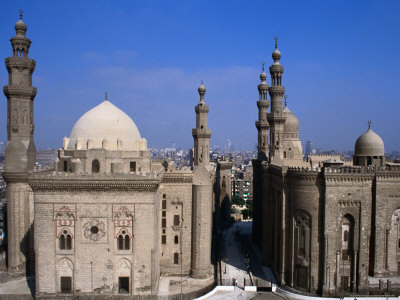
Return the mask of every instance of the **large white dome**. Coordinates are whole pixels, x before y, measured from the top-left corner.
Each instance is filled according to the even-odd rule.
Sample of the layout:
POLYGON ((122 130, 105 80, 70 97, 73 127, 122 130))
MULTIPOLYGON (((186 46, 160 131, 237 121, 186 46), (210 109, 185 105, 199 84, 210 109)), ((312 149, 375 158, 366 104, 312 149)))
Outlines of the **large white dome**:
POLYGON ((106 99, 101 103, 84 114, 75 124, 69 137, 64 144, 64 149, 70 150, 89 149, 124 150, 128 151, 139 150, 142 139, 137 127, 131 118, 125 113, 106 99))

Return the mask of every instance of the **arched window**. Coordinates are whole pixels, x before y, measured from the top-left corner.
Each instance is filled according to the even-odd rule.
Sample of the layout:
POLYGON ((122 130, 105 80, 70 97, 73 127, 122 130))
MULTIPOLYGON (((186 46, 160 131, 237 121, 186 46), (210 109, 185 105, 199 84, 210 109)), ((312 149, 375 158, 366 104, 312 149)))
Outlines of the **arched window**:
POLYGON ((177 244, 178 244, 179 240, 177 234, 174 238, 174 243, 177 244))
POLYGON ((118 235, 117 240, 117 246, 118 250, 129 250, 130 248, 130 237, 126 230, 122 230, 120 234, 118 235))
POLYGON ((345 262, 350 260, 352 255, 354 227, 354 221, 352 216, 348 215, 347 215, 343 217, 342 226, 342 258, 345 262))
POLYGON ((100 168, 100 164, 98 160, 96 159, 95 158, 92 162, 92 173, 99 173, 100 168))
POLYGON ((69 234, 68 230, 63 230, 59 237, 59 249, 62 250, 71 250, 72 248, 72 238, 71 234, 69 234))

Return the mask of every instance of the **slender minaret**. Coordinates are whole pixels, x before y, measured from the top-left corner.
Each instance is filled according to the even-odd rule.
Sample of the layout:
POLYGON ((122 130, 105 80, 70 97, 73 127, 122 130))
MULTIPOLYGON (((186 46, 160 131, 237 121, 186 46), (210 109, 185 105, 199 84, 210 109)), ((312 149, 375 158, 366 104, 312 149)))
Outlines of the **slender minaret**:
POLYGON ((211 135, 211 129, 208 128, 208 114, 209 108, 204 101, 204 97, 206 89, 202 83, 198 89, 200 96, 200 100, 197 106, 195 106, 196 118, 196 127, 191 131, 194 139, 194 167, 193 174, 192 203, 192 251, 191 276, 195 278, 204 278, 209 276, 211 272, 211 251, 212 229, 212 184, 210 174, 208 170, 209 162, 209 142, 211 135))
POLYGON ((281 55, 280 51, 278 50, 277 43, 278 39, 279 38, 275 37, 275 49, 272 55, 274 62, 270 67, 271 81, 271 85, 268 90, 271 98, 271 110, 267 118, 270 125, 270 160, 272 161, 279 162, 283 157, 283 135, 284 123, 286 119, 286 115, 282 111, 282 98, 285 92, 285 88, 282 84, 282 77, 284 68, 279 62, 281 55))
POLYGON ((32 86, 32 74, 35 68, 36 62, 28 57, 31 41, 25 37, 27 26, 22 20, 22 10, 20 10, 20 20, 15 24, 16 36, 10 39, 14 56, 5 59, 5 64, 9 74, 9 85, 2 87, 7 100, 7 127, 8 139, 5 151, 5 170, 4 177, 7 182, 7 209, 8 263, 9 268, 22 268, 32 257, 33 243, 31 226, 33 221, 33 199, 31 189, 27 182, 27 172, 35 167, 36 157, 36 150, 33 137, 34 128, 33 117, 33 101, 36 94, 36 88, 32 86))
POLYGON ((259 115, 258 119, 255 123, 258 133, 258 147, 257 145, 258 153, 258 160, 267 160, 268 152, 268 136, 269 124, 267 118, 269 103, 267 100, 268 86, 266 82, 267 75, 264 70, 264 62, 262 65, 262 73, 260 74, 260 78, 261 82, 258 86, 259 95, 259 99, 257 103, 259 115))

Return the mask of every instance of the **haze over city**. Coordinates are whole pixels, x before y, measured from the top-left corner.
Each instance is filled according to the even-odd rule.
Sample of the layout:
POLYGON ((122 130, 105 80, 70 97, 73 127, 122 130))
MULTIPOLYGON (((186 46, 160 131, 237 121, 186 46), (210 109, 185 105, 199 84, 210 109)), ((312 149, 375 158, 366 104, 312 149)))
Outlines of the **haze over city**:
MULTIPOLYGON (((217 144, 223 147, 226 139, 231 140, 236 149, 254 149, 257 139, 257 132, 253 122, 257 119, 258 84, 262 61, 268 66, 272 64, 271 54, 274 48, 274 35, 279 37, 278 43, 282 56, 281 63, 285 68, 282 84, 286 86, 288 105, 300 120, 300 137, 302 141, 312 140, 322 149, 352 150, 357 137, 367 129, 367 121, 372 120, 372 129, 382 137, 386 151, 400 150, 398 111, 400 107, 398 99, 400 89, 397 80, 400 74, 400 62, 398 51, 400 42, 399 27, 400 4, 396 1, 339 1, 331 2, 309 1, 285 2, 259 1, 245 2, 213 1, 122 1, 117 4, 106 1, 32 2, 24 1, 2 3, 0 35, 4 37, 0 49, 0 57, 11 56, 11 48, 7 38, 14 34, 13 25, 18 18, 18 10, 22 7, 28 28, 27 36, 33 41, 29 55, 37 61, 33 84, 39 90, 35 100, 35 141, 38 148, 60 147, 64 136, 69 136, 73 125, 81 115, 104 99, 104 93, 108 90, 109 100, 128 114, 135 122, 142 136, 146 138, 151 147, 168 147, 173 139, 178 147, 190 148, 193 142, 189 129, 195 126, 194 107, 198 101, 197 89, 202 79, 207 89, 205 100, 210 107, 209 126, 212 130, 211 146, 217 144)), ((6 99, 3 94, 0 104, 0 141, 6 141, 6 99)), ((5 86, 9 78, 5 66, 0 69, 0 80, 5 86)))

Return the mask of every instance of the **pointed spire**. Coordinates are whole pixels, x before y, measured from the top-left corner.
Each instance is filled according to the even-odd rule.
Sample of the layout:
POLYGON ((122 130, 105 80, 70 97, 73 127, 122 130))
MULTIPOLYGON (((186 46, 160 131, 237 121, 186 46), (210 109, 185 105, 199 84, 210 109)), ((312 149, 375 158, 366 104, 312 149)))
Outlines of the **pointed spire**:
POLYGON ((368 129, 370 129, 371 125, 372 122, 370 121, 368 121, 368 129))

